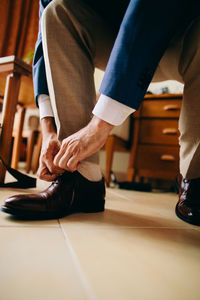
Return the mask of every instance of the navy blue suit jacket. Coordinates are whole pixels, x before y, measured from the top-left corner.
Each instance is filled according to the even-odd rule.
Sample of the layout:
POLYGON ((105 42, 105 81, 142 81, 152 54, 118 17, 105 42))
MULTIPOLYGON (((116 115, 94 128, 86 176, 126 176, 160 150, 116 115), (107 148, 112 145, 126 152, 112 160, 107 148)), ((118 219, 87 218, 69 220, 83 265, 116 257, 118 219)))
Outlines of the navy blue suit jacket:
MULTIPOLYGON (((131 0, 125 14, 107 66, 101 87, 100 92, 124 104, 136 109, 139 107, 157 66, 159 62, 175 33, 179 29, 183 29, 197 16, 199 16, 200 8, 200 3, 196 0, 169 0, 165 1, 157 0, 131 0)), ((41 31, 39 31, 33 66, 34 89, 36 98, 41 93, 48 94, 42 48, 41 31)), ((40 15, 45 7, 50 1, 40 0, 40 15)))
POLYGON ((35 52, 33 62, 33 81, 34 91, 36 102, 37 105, 37 96, 41 94, 44 94, 49 95, 47 83, 45 68, 44 58, 42 44, 41 26, 40 24, 41 20, 41 16, 43 12, 45 7, 52 1, 50 0, 40 0, 39 13, 39 29, 37 41, 35 47, 35 52))

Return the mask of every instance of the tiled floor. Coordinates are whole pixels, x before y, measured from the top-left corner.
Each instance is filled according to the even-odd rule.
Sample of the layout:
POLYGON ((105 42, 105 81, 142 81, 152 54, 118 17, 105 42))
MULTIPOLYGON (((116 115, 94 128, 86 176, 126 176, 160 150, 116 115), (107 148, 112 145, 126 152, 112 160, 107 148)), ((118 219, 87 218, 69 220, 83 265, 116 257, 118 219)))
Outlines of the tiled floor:
MULTIPOLYGON (((190 225, 179 220, 174 213, 174 209, 177 198, 176 194, 162 193, 147 193, 109 189, 107 193, 106 209, 104 213, 94 214, 76 214, 59 220, 45 221, 17 221, 12 219, 4 213, 0 212, 0 300, 55 300, 68 299, 132 300, 200 300, 200 227, 190 225)), ((18 190, 0 189, 0 205, 4 199, 12 194, 22 192, 18 190)), ((37 190, 43 189, 46 183, 39 182, 37 190)), ((34 190, 26 190, 25 194, 34 190)))

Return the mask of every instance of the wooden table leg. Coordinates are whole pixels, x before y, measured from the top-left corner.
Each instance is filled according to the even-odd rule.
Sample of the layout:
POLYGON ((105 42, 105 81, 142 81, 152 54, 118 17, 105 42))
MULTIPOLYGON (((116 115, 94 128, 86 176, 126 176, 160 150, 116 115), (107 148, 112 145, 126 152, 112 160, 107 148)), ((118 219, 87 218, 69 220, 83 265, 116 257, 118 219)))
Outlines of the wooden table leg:
POLYGON ((34 147, 35 142, 37 133, 37 131, 32 130, 29 135, 27 139, 27 147, 26 164, 26 173, 29 173, 30 172, 32 160, 34 147))
MULTIPOLYGON (((7 77, 6 83, 5 94, 3 103, 2 120, 2 131, 0 139, 0 156, 4 161, 7 164, 11 163, 10 162, 11 153, 12 141, 12 136, 13 126, 16 109, 18 98, 20 83, 20 78, 21 78, 20 74, 14 73, 13 74, 9 74, 7 77)), ((5 168, 0 163, 0 182, 4 182, 5 174, 5 168)))
POLYGON ((114 151, 115 145, 115 136, 111 135, 109 135, 106 144, 106 162, 105 177, 106 185, 109 186, 110 182, 110 173, 112 168, 113 158, 114 151))
POLYGON ((22 134, 24 122, 25 114, 26 109, 22 106, 20 106, 18 110, 19 117, 18 126, 16 130, 16 135, 14 139, 13 150, 12 156, 11 167, 15 169, 18 169, 18 164, 20 156, 20 152, 22 141, 22 134))
POLYGON ((134 129, 133 136, 132 145, 129 158, 129 163, 127 173, 127 181, 132 182, 136 173, 135 164, 136 166, 136 155, 138 143, 139 135, 140 122, 138 117, 134 121, 134 129))
POLYGON ((38 134, 36 147, 35 156, 33 164, 33 169, 32 167, 33 173, 36 173, 39 165, 39 161, 41 149, 42 143, 42 134, 40 131, 38 134))

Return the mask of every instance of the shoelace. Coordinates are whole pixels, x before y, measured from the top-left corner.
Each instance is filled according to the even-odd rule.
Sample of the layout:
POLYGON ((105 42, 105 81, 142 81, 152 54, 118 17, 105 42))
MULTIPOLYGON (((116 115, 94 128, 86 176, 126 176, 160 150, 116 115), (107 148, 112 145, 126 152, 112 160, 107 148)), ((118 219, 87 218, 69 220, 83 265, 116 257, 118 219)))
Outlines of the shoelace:
POLYGON ((20 172, 19 171, 12 168, 5 163, 4 161, 0 156, 0 160, 3 165, 6 169, 17 181, 15 182, 4 183, 0 183, 0 187, 5 187, 22 188, 32 188, 36 187, 36 178, 31 177, 24 174, 20 172))

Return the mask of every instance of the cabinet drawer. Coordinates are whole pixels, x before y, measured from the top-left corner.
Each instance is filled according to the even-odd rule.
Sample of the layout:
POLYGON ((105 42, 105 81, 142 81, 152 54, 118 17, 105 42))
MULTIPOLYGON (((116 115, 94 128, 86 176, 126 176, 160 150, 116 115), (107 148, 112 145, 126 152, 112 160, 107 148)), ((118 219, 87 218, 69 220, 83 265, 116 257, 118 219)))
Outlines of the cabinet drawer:
POLYGON ((180 114, 181 104, 181 100, 179 99, 168 99, 166 100, 144 100, 141 109, 141 116, 144 117, 155 117, 178 118, 180 114))
POLYGON ((178 128, 178 120, 172 120, 174 119, 169 120, 163 119, 164 120, 154 119, 143 119, 142 121, 141 119, 139 138, 139 143, 159 144, 178 145, 178 137, 179 133, 178 128))
POLYGON ((175 177, 178 172, 179 168, 179 147, 173 146, 169 147, 163 146, 158 146, 140 145, 138 148, 137 154, 136 165, 136 169, 138 169, 141 176, 144 176, 158 178, 166 178, 175 177))

